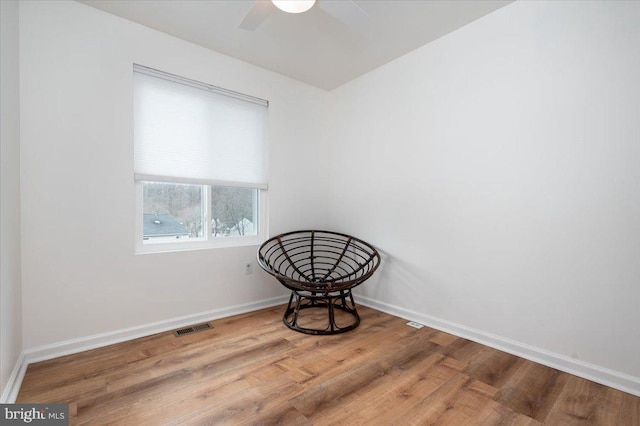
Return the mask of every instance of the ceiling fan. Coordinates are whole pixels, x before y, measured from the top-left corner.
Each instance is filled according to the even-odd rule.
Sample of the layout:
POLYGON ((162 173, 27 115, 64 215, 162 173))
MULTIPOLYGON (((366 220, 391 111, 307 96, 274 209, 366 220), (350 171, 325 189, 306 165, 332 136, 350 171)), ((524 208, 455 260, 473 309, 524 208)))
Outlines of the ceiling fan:
MULTIPOLYGON (((279 9, 291 13, 301 13, 311 8, 317 2, 314 0, 288 0, 283 1, 273 0, 255 0, 251 8, 240 24, 239 28, 251 31, 255 30, 275 11, 279 9)), ((368 19, 368 15, 352 0, 317 0, 318 7, 344 23, 351 26, 362 22, 368 19)))

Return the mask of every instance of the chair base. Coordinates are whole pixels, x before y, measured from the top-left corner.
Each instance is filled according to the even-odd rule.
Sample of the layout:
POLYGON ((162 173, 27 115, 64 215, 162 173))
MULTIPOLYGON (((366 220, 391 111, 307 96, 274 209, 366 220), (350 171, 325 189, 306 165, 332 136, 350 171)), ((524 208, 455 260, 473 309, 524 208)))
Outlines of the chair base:
POLYGON ((360 324, 360 318, 356 309, 352 294, 350 289, 332 293, 300 292, 292 289, 292 291, 287 308, 283 316, 283 321, 286 326, 293 330, 303 333, 317 335, 330 335, 343 333, 354 329, 360 324), (309 328, 298 325, 300 311, 312 308, 326 309, 328 317, 328 325, 323 329, 309 328), (335 308, 352 315, 354 319, 349 325, 341 327, 336 324, 335 317, 335 308))

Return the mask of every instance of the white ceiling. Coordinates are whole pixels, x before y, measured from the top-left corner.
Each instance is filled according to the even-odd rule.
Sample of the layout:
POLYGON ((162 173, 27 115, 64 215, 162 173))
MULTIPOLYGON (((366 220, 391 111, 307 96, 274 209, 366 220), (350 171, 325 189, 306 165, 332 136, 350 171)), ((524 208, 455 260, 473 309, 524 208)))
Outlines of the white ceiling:
MULTIPOLYGON (((368 19, 356 24, 347 25, 326 12, 316 3, 312 9, 302 14, 288 14, 276 9, 254 32, 237 28, 253 5, 253 0, 80 0, 81 2, 157 30, 324 89, 331 90, 400 56, 461 27, 513 1, 503 0, 356 0, 357 5, 368 15, 368 19)), ((317 0, 321 2, 341 1, 345 0, 317 0)))

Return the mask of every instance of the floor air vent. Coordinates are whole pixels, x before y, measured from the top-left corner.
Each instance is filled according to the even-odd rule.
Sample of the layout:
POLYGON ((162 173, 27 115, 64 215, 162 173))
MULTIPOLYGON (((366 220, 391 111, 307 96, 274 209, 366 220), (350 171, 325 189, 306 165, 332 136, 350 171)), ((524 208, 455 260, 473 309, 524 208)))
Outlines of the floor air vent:
POLYGON ((180 329, 174 331, 175 336, 179 337, 185 335, 194 333, 200 331, 201 331, 213 328, 212 327, 209 323, 203 323, 205 324, 201 324, 184 328, 180 329))
POLYGON ((424 327, 424 325, 413 321, 411 321, 405 324, 407 325, 414 328, 419 329, 424 327))

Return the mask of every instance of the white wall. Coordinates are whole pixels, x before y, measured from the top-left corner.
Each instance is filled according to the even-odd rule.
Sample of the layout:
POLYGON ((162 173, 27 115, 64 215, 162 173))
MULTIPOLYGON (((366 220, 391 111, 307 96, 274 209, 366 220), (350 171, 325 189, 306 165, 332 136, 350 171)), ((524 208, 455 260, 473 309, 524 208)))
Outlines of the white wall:
POLYGON ((270 100, 270 172, 269 209, 271 234, 301 227, 322 226, 328 219, 324 202, 328 187, 323 175, 325 149, 319 136, 323 123, 315 119, 325 111, 325 92, 320 90, 74 2, 45 1, 20 3, 21 71, 21 138, 24 347, 28 350, 45 345, 242 304, 248 304, 286 294, 276 281, 255 267, 254 275, 244 275, 244 263, 255 259, 256 246, 134 256, 134 201, 132 122, 132 66, 133 62, 265 99, 270 100))
POLYGON ((522 2, 510 5, 339 88, 332 93, 333 158, 337 159, 333 175, 332 221, 338 229, 371 241, 384 252, 386 259, 376 277, 360 288, 362 294, 384 307, 476 333, 496 342, 511 342, 540 354, 550 351, 555 359, 591 363, 603 372, 609 369, 626 376, 640 393, 640 22, 640 2, 522 2))
POLYGON ((22 351, 22 339, 20 249, 20 187, 19 176, 20 152, 19 141, 20 137, 19 108, 19 13, 17 1, 0 1, 0 96, 1 100, 0 109, 0 275, 0 395, 4 397, 10 377, 22 351))
POLYGON ((595 366, 640 383, 640 188, 639 153, 640 107, 639 2, 517 2, 374 71, 329 94, 74 2, 45 1, 20 4, 22 236, 24 345, 26 349, 274 297, 285 293, 265 274, 243 275, 245 261, 255 258, 255 247, 134 256, 134 203, 130 65, 134 62, 270 100, 270 234, 305 227, 330 228, 351 233, 379 246, 385 258, 380 272, 360 290, 370 303, 507 342, 595 366))

